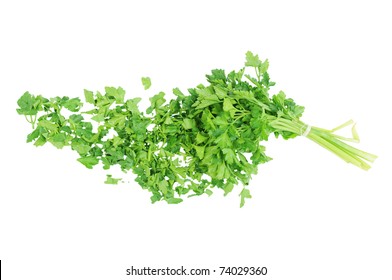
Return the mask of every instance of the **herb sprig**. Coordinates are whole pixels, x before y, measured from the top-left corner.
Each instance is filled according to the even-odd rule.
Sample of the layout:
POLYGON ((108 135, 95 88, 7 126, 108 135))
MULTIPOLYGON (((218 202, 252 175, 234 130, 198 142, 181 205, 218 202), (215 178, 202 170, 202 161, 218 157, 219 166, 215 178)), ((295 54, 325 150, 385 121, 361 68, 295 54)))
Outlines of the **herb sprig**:
MULTIPOLYGON (((212 195, 213 189, 222 189, 226 196, 241 182, 243 186, 240 192, 240 207, 244 205, 246 199, 252 197, 248 188, 251 177, 258 172, 258 165, 272 160, 265 153, 265 147, 259 143, 269 140, 271 134, 288 139, 303 135, 335 154, 344 160, 366 170, 370 168, 369 162, 374 162, 376 156, 357 149, 347 144, 346 141, 357 141, 359 138, 353 125, 353 138, 347 139, 334 133, 343 126, 352 125, 351 121, 331 130, 308 126, 300 120, 305 108, 298 105, 282 91, 270 97, 269 90, 275 83, 271 81, 267 71, 269 64, 268 60, 263 61, 257 56, 247 51, 245 67, 237 71, 232 71, 226 74, 224 70, 216 69, 206 76, 208 84, 189 89, 187 95, 177 88, 172 90, 176 98, 167 102, 162 91, 150 98, 150 105, 145 112, 141 112, 138 105, 142 98, 125 99, 125 90, 120 87, 105 87, 105 93, 84 90, 84 99, 90 108, 84 111, 83 102, 78 98, 61 97, 47 98, 40 95, 35 96, 26 91, 18 101, 18 113, 25 116, 27 121, 32 124, 33 130, 27 137, 27 142, 33 142, 35 146, 42 146, 48 142, 60 149, 68 145, 81 156, 77 160, 89 169, 101 163, 105 171, 118 164, 124 172, 132 171, 136 176, 136 180, 142 188, 152 192, 151 202, 164 200, 171 204, 180 203, 184 196, 212 195), (248 69, 255 71, 255 76, 246 73, 248 69), (64 114, 65 109, 70 113, 64 114)), ((145 90, 151 86, 151 79, 143 76, 142 81, 145 90)), ((121 180, 108 175, 105 183, 114 184, 121 180)))

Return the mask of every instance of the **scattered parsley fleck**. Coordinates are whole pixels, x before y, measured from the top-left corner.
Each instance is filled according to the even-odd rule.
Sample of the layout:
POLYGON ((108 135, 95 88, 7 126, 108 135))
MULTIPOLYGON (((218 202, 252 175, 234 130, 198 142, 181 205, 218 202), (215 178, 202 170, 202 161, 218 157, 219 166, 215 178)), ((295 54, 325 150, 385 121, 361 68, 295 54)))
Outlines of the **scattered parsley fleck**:
POLYGON ((145 90, 149 89, 151 86, 151 81, 149 77, 142 77, 141 80, 145 90))
POLYGON ((108 184, 115 184, 113 185, 119 184, 117 183, 123 179, 120 178, 113 178, 112 175, 107 175, 106 181, 103 183, 108 184))

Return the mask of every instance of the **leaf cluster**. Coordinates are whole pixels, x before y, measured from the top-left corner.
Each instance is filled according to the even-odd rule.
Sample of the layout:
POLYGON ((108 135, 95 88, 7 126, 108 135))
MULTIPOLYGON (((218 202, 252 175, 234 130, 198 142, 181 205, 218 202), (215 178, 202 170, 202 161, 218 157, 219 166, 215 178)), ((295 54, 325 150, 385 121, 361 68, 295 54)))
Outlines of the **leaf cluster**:
MULTIPOLYGON (((206 75, 207 83, 190 88, 186 94, 177 88, 173 89, 174 99, 167 101, 162 91, 150 98, 150 105, 144 113, 137 107, 142 98, 125 99, 125 90, 120 87, 106 87, 104 93, 84 90, 84 103, 78 98, 61 97, 49 98, 31 95, 28 91, 18 101, 18 113, 25 116, 35 129, 27 137, 27 142, 33 142, 35 146, 41 146, 48 142, 59 149, 68 146, 79 154, 79 162, 88 168, 92 168, 100 163, 105 170, 117 165, 125 172, 132 171, 136 176, 136 180, 142 188, 151 191, 151 202, 164 200, 169 203, 180 203, 185 196, 211 195, 214 189, 221 189, 226 196, 235 186, 241 183, 243 187, 240 193, 240 206, 244 205, 245 199, 251 197, 248 185, 252 176, 258 172, 258 165, 272 160, 265 154, 265 148, 261 143, 268 140, 271 133, 286 139, 293 138, 299 134, 274 128, 270 123, 279 118, 290 120, 297 119, 302 115, 304 108, 285 96, 283 92, 270 96, 269 90, 275 83, 271 81, 267 72, 269 63, 261 60, 257 56, 247 51, 245 67, 237 71, 226 72, 221 69, 212 70, 210 74, 206 75), (254 76, 247 74, 248 70, 256 72, 254 76), (89 110, 81 110, 87 105, 89 110)), ((150 78, 141 78, 146 90, 151 86, 150 78)), ((120 180, 108 176, 106 182, 114 185, 120 180)))

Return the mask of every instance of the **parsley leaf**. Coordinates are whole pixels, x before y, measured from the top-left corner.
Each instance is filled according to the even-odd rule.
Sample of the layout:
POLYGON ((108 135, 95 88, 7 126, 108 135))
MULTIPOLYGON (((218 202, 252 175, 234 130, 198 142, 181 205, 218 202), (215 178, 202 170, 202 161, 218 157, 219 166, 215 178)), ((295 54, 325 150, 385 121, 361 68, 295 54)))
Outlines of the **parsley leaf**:
POLYGON ((107 177, 105 182, 103 183, 108 184, 119 184, 117 183, 123 179, 120 178, 113 178, 112 175, 106 175, 107 177))
POLYGON ((145 90, 149 89, 151 86, 151 81, 149 77, 142 77, 141 80, 145 90))

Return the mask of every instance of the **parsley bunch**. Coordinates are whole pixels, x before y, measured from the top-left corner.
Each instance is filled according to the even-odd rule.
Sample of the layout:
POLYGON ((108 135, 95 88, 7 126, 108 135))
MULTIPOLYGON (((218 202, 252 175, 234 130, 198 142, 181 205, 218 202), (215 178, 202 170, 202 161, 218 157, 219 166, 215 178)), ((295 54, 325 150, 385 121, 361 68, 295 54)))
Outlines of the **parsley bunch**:
MULTIPOLYGON (((84 90, 85 102, 91 107, 87 110, 82 110, 83 104, 79 98, 60 97, 46 98, 40 95, 35 96, 27 92, 19 99, 17 112, 25 117, 32 124, 33 130, 27 137, 27 142, 34 142, 34 146, 41 146, 48 142, 60 149, 68 145, 81 156, 78 161, 89 169, 101 162, 104 170, 118 164, 124 172, 133 171, 140 186, 152 193, 151 202, 164 200, 173 204, 181 202, 183 196, 211 195, 214 188, 222 189, 225 195, 231 192, 236 184, 242 183, 243 187, 240 193, 240 207, 244 205, 245 199, 251 197, 248 185, 252 175, 257 173, 258 165, 272 159, 265 154, 265 147, 259 143, 268 140, 271 134, 288 139, 301 135, 305 136, 348 162, 366 170, 370 168, 369 162, 373 162, 376 156, 357 149, 344 142, 359 140, 353 125, 353 137, 349 139, 335 134, 336 130, 353 123, 348 122, 332 130, 309 126, 300 120, 304 107, 298 105, 281 91, 270 97, 269 90, 275 83, 271 81, 267 71, 269 64, 268 60, 263 61, 257 56, 248 51, 244 68, 226 74, 224 70, 216 69, 206 76, 208 84, 189 89, 187 95, 177 88, 172 90, 176 98, 166 102, 165 93, 161 92, 150 98, 150 107, 144 112, 140 111, 138 105, 142 98, 125 99, 125 91, 120 87, 105 87, 105 93, 84 90), (248 68, 256 72, 253 77, 245 72, 248 68)), ((105 183, 114 184, 120 180, 108 175, 105 183)), ((151 86, 150 78, 141 78, 146 90, 151 86)))

